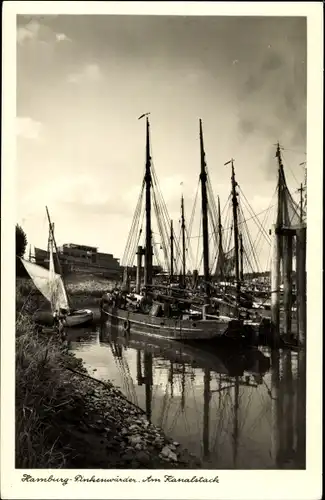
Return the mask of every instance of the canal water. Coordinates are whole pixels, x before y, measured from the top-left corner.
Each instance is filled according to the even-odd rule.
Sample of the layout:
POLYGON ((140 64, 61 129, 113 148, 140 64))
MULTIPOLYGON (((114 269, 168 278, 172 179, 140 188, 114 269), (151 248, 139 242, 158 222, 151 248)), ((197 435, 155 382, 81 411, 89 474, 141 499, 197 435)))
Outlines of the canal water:
POLYGON ((87 329, 79 329, 69 334, 69 349, 82 358, 91 375, 102 380, 111 380, 129 400, 142 408, 153 423, 163 428, 165 434, 181 444, 203 461, 203 469, 305 469, 305 354, 286 351, 272 352, 265 348, 261 349, 229 351, 210 345, 185 345, 175 342, 154 340, 138 335, 127 340, 109 327, 96 325, 87 329))

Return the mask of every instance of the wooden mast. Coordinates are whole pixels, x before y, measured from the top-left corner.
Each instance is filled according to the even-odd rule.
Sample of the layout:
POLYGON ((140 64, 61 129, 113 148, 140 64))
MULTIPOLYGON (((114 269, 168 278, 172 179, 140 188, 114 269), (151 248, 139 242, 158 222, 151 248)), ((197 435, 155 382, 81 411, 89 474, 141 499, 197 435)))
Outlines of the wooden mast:
POLYGON ((170 267, 170 279, 171 283, 173 281, 174 271, 174 243, 173 224, 173 220, 171 220, 170 225, 170 267))
POLYGON ((219 252, 218 259, 218 263, 216 271, 219 273, 219 278, 224 278, 224 274, 223 269, 224 264, 223 245, 223 239, 222 228, 221 215, 220 202, 220 198, 218 195, 218 254, 219 252))
POLYGON ((152 240, 151 217, 151 188, 152 184, 151 171, 150 141, 149 121, 148 116, 146 118, 146 168, 145 173, 146 195, 146 234, 145 257, 144 283, 145 287, 152 284, 152 240))
POLYGON ((207 299, 211 298, 210 297, 210 287, 209 264, 209 251, 208 228, 208 204, 206 182, 207 184, 207 177, 205 156, 202 125, 202 121, 200 118, 199 122, 200 128, 200 152, 201 168, 200 175, 201 187, 202 209, 202 219, 203 241, 203 261, 204 271, 205 293, 207 299))
POLYGON ((186 287, 186 253, 185 234, 185 226, 184 205, 184 199, 182 194, 181 201, 181 221, 182 241, 182 285, 185 289, 186 287))
POLYGON ((57 247, 54 235, 54 225, 51 221, 49 213, 47 206, 45 207, 49 224, 49 239, 51 243, 53 243, 55 250, 56 254, 56 258, 58 266, 59 273, 61 277, 63 285, 66 295, 69 308, 72 309, 70 298, 66 288, 66 286, 62 271, 61 264, 59 258, 58 248, 57 247))
POLYGON ((243 282, 244 278, 244 267, 243 261, 244 263, 243 255, 244 257, 243 240, 241 232, 239 235, 240 250, 239 248, 240 254, 240 277, 241 283, 243 282))
POLYGON ((239 307, 240 301, 240 280, 239 257, 239 244, 238 221, 238 202, 237 197, 238 195, 236 191, 237 183, 235 177, 234 160, 232 159, 225 164, 231 163, 232 173, 231 177, 232 191, 233 218, 234 228, 234 236, 235 258, 235 268, 236 290, 236 297, 237 307, 239 307))

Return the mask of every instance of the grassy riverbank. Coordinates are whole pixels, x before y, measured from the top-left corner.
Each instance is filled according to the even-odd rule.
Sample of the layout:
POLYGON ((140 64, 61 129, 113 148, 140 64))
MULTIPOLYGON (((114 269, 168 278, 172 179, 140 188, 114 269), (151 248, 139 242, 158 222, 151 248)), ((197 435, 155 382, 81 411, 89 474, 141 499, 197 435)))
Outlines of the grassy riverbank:
POLYGON ((31 320, 31 316, 38 307, 39 301, 37 292, 25 281, 19 281, 17 286, 16 353, 16 468, 99 468, 103 469, 118 468, 124 469, 133 468, 199 468, 199 464, 189 453, 164 435, 162 431, 148 422, 143 412, 128 402, 118 389, 108 382, 106 386, 88 377, 81 361, 69 353, 56 334, 40 333, 31 320))

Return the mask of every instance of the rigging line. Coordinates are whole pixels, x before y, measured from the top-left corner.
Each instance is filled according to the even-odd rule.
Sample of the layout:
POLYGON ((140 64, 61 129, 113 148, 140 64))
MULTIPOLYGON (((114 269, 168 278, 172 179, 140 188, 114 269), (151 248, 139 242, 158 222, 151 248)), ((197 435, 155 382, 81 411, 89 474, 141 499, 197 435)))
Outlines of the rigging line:
POLYGON ((140 207, 142 206, 142 202, 145 183, 143 178, 142 188, 141 186, 141 188, 136 207, 128 237, 124 254, 122 259, 122 263, 124 263, 127 261, 128 255, 134 232, 135 227, 137 222, 137 219, 139 215, 140 207))
POLYGON ((247 226, 246 224, 246 229, 245 234, 247 240, 248 238, 248 241, 251 247, 253 258, 255 261, 255 263, 258 271, 260 269, 260 265, 259 260, 257 255, 252 241, 251 236, 248 230, 247 226))
POLYGON ((169 233, 168 235, 166 224, 164 227, 164 222, 163 215, 161 211, 162 207, 160 207, 157 198, 156 192, 154 190, 153 194, 154 202, 154 206, 156 214, 157 222, 159 230, 161 241, 162 239, 162 247, 165 259, 165 263, 168 270, 170 271, 170 262, 168 249, 169 247, 167 241, 169 241, 169 233), (160 218, 160 214, 162 214, 162 218, 160 218))
POLYGON ((284 154, 282 152, 282 157, 286 167, 288 168, 292 175, 294 179, 298 186, 299 185, 300 187, 300 183, 298 183, 298 181, 296 177, 293 172, 293 171, 290 166, 286 159, 284 154))
MULTIPOLYGON (((264 227, 262 226, 260 221, 256 215, 255 214, 253 209, 249 203, 246 197, 243 194, 244 199, 245 207, 251 215, 252 213, 253 215, 252 219, 256 226, 261 232, 266 240, 269 240, 269 236, 266 231, 264 227)), ((267 211, 269 208, 268 206, 267 211)), ((246 221, 247 220, 243 221, 246 222, 246 221)))
MULTIPOLYGON (((261 241, 262 235, 261 231, 259 231, 254 241, 254 246, 257 248, 261 241)), ((271 212, 271 208, 269 208, 269 211, 265 213, 265 215, 263 219, 262 224, 263 227, 267 227, 267 222, 268 216, 269 216, 271 212)), ((263 245, 264 244, 260 245, 263 246, 263 245)))
MULTIPOLYGON (((242 235, 244 240, 245 240, 245 247, 250 249, 250 254, 252 254, 254 259, 257 265, 257 256, 255 251, 255 247, 251 239, 250 232, 249 232, 247 224, 245 222, 244 227, 244 231, 242 231, 242 235)), ((243 213, 241 207, 240 208, 241 212, 241 216, 243 216, 243 213)), ((246 250, 246 254, 248 257, 248 253, 246 250)))
POLYGON ((137 250, 142 233, 144 218, 145 214, 145 210, 144 206, 141 205, 139 212, 139 216, 137 225, 134 231, 136 237, 134 242, 133 243, 133 247, 129 251, 128 261, 127 264, 131 266, 133 265, 134 260, 137 250), (140 220, 141 220, 141 224, 140 224, 140 220), (142 216, 141 214, 142 211, 142 216))
MULTIPOLYGON (((240 223, 238 223, 238 227, 239 226, 245 222, 249 221, 253 219, 256 219, 257 216, 262 214, 266 212, 266 211, 270 209, 268 208, 272 208, 276 205, 275 204, 270 207, 269 207, 258 213, 248 218, 247 218, 240 223)), ((222 231, 227 231, 231 229, 233 227, 231 226, 228 227, 224 228, 223 227, 222 231)))
MULTIPOLYGON (((200 238, 199 240, 198 238, 197 243, 196 256, 195 261, 195 265, 198 272, 199 273, 200 271, 198 267, 199 251, 200 238)), ((199 226, 199 233, 201 234, 202 223, 202 219, 200 217, 199 226)))
POLYGON ((193 223, 196 209, 197 202, 199 189, 200 184, 200 180, 199 179, 197 186, 195 197, 193 205, 190 219, 189 224, 189 234, 191 234, 192 230, 193 223))
MULTIPOLYGON (((194 264, 194 260, 191 247, 187 241, 186 248, 186 252, 188 256, 190 263, 191 268, 194 269, 193 264, 194 264)), ((186 226, 185 228, 185 232, 187 236, 188 235, 186 226)))
MULTIPOLYGON (((253 213, 253 216, 251 218, 259 229, 261 230, 264 236, 268 241, 269 239, 269 237, 265 229, 265 228, 262 227, 260 222, 254 211, 242 191, 241 192, 242 196, 243 195, 245 203, 246 203, 246 207, 248 211, 252 216, 253 213)), ((243 221, 246 222, 247 222, 247 220, 243 221)))
POLYGON ((281 147, 281 149, 280 147, 281 151, 287 151, 296 153, 301 155, 305 155, 306 157, 307 153, 306 152, 295 150, 287 148, 281 147))

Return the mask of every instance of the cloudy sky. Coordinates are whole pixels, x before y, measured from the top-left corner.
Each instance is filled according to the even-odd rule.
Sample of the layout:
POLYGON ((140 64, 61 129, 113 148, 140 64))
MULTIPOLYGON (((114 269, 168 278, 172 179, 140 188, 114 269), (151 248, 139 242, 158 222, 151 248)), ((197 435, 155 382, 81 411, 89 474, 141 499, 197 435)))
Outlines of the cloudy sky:
POLYGON ((170 214, 178 222, 180 197, 183 191, 189 217, 198 181, 199 165, 198 119, 202 117, 207 162, 215 194, 220 194, 222 207, 230 191, 230 170, 223 165, 231 157, 235 158, 237 180, 256 213, 268 207, 275 188, 276 176, 275 143, 279 140, 285 149, 285 165, 289 184, 294 191, 303 179, 303 168, 298 164, 305 160, 306 142, 306 25, 305 18, 235 17, 96 16, 63 15, 59 16, 17 16, 17 165, 18 221, 24 226, 30 244, 45 248, 47 240, 45 205, 49 208, 55 222, 58 244, 69 242, 98 246, 100 250, 122 257, 142 179, 145 154, 145 122, 136 120, 144 112, 150 111, 153 161, 170 214))

